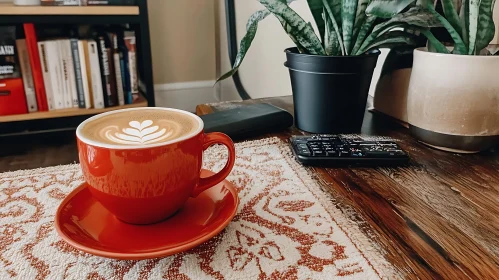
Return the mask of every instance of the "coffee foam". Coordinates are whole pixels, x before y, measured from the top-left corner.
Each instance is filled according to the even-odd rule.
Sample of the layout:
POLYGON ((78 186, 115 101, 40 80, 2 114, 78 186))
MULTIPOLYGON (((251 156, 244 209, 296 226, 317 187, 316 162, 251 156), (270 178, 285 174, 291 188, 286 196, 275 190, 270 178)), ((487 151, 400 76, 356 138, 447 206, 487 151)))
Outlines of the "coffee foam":
POLYGON ((82 137, 98 143, 113 145, 140 146, 155 144, 171 141, 193 133, 199 129, 200 124, 194 117, 187 114, 175 111, 165 110, 143 109, 141 110, 127 110, 106 115, 90 121, 84 124, 79 133, 82 137))

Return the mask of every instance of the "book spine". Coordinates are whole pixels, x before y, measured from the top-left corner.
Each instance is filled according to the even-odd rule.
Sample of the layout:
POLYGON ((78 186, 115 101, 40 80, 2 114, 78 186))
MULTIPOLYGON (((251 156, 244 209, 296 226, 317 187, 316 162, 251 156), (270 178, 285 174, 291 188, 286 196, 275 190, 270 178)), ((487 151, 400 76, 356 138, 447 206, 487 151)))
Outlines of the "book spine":
POLYGON ((103 83, 103 87, 105 94, 105 103, 106 107, 117 106, 117 97, 116 90, 115 77, 112 68, 113 64, 110 59, 111 55, 111 50, 106 45, 105 39, 103 36, 99 36, 99 40, 98 40, 100 56, 101 74, 103 83))
POLYGON ((136 49, 136 39, 134 31, 126 31, 124 39, 127 48, 128 58, 128 65, 130 85, 130 89, 132 97, 132 102, 138 99, 139 90, 138 89, 138 76, 137 72, 136 49))
POLYGON ((52 86, 50 80, 50 73, 48 65, 48 51, 47 42, 43 41, 39 42, 38 43, 39 55, 41 62, 41 69, 43 77, 45 90, 46 94, 46 101, 48 106, 48 110, 52 110, 56 109, 55 103, 53 97, 53 93, 52 86))
POLYGON ((70 39, 72 58, 74 69, 76 87, 77 97, 77 103, 79 108, 86 108, 85 98, 85 94, 83 86, 81 62, 80 60, 79 47, 78 39, 70 39))
POLYGON ((36 34, 35 29, 33 24, 29 23, 26 23, 23 25, 26 37, 26 43, 29 55, 30 64, 31 68, 37 101, 38 109, 40 111, 48 111, 49 108, 46 95, 44 82, 43 73, 41 69, 41 65, 36 34))
POLYGON ((105 107, 103 87, 103 82, 102 82, 100 65, 99 58, 98 47, 96 41, 90 40, 92 41, 88 41, 89 65, 89 75, 91 83, 92 93, 94 108, 99 109, 105 107))
POLYGON ((85 47, 87 44, 86 40, 79 40, 78 43, 78 49, 80 64, 80 69, 82 81, 83 97, 84 95, 85 104, 85 108, 90 108, 93 106, 92 103, 91 93, 89 81, 89 78, 87 74, 88 63, 87 62, 88 53, 85 51, 85 47))
POLYGON ((76 77, 75 73, 72 53, 71 46, 71 42, 68 38, 65 41, 66 54, 66 58, 68 77, 69 88, 72 107, 74 108, 78 108, 79 106, 78 95, 76 81, 76 77))
POLYGON ((70 89, 69 80, 69 74, 67 61, 66 44, 65 40, 62 40, 58 41, 58 46, 59 50, 58 51, 59 59, 61 70, 61 74, 60 78, 62 79, 61 82, 63 96, 65 107, 66 108, 71 108, 73 107, 72 102, 72 97, 70 89))
POLYGON ((17 39, 16 42, 19 60, 21 69, 22 78, 26 97, 28 112, 34 112, 38 111, 38 107, 37 103, 35 90, 31 68, 29 62, 29 56, 25 39, 17 39))
POLYGON ((114 65, 116 84, 118 100, 118 104, 121 106, 125 104, 125 97, 123 85, 122 81, 121 62, 121 57, 122 55, 118 49, 118 37, 115 33, 109 35, 112 40, 113 48, 113 53, 114 65))
POLYGON ((80 0, 41 0, 41 6, 80 6, 82 5, 82 1, 80 0))
POLYGON ((59 46, 60 42, 52 40, 53 41, 46 41, 47 60, 49 76, 49 82, 51 86, 51 94, 53 99, 54 105, 54 109, 61 109, 66 108, 65 100, 64 95, 64 89, 62 85, 63 67, 61 66, 60 57, 60 48, 59 46))

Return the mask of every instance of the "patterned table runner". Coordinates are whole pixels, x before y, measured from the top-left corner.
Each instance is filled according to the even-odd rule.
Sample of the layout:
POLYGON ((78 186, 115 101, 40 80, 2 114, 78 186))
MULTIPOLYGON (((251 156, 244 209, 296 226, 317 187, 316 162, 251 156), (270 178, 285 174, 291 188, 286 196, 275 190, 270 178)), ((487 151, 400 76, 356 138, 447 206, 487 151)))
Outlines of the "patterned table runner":
MULTIPOLYGON (((338 208, 333 197, 323 191, 307 170, 295 161, 287 144, 276 138, 245 142, 236 144, 237 159, 234 169, 228 179, 237 187, 241 202, 236 216, 226 229, 214 238, 190 251, 164 258, 139 261, 120 261, 95 256, 75 250, 59 238, 53 226, 54 215, 61 200, 82 182, 82 176, 78 165, 71 165, 4 173, 0 175, 0 279, 232 279, 361 279, 400 278, 400 274, 388 263, 373 241, 359 229, 359 224, 338 208)), ((221 169, 226 157, 224 149, 218 146, 205 151, 205 167, 215 171, 221 169)))

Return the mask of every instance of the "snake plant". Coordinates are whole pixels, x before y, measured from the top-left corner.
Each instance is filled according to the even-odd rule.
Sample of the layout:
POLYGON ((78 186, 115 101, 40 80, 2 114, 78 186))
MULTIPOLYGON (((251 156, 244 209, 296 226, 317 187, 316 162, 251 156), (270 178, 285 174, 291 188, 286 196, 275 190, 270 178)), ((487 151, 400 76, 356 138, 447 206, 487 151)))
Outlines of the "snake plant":
MULTIPOLYGON (((425 34, 428 39, 428 47, 430 51, 442 53, 450 53, 466 55, 472 55, 489 54, 486 48, 494 37, 495 27, 493 20, 493 13, 495 0, 438 0, 442 6, 443 16, 433 9, 438 2, 433 3, 429 1, 418 1, 417 5, 426 7, 442 25, 448 32, 454 43, 454 48, 450 51, 436 38, 430 33, 425 34)), ((371 5, 366 12, 371 15, 382 18, 388 18, 392 17, 392 13, 371 5)))
MULTIPOLYGON (((436 16, 433 7, 414 4, 415 0, 307 0, 309 8, 312 14, 317 27, 317 35, 311 23, 302 19, 289 5, 293 0, 257 0, 266 8, 254 13, 249 19, 246 26, 246 33, 240 43, 239 51, 232 69, 218 79, 218 81, 228 78, 236 72, 241 64, 256 34, 259 22, 271 14, 278 19, 284 30, 295 44, 300 52, 313 55, 338 56, 356 56, 361 55, 374 48, 389 47, 404 45, 416 45, 419 40, 415 33, 420 32, 426 36, 432 38, 430 28, 443 26, 445 22, 436 16)), ((441 46, 436 44, 436 48, 441 46)))

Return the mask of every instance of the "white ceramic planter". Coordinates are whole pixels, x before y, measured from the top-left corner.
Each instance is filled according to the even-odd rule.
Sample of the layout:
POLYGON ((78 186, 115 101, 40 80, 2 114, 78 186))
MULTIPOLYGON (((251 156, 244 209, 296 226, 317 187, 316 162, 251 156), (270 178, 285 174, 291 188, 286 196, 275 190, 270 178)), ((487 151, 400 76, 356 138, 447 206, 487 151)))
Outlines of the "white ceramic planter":
POLYGON ((407 103, 407 116, 411 131, 415 137, 425 143, 442 149, 459 152, 476 152, 487 149, 499 141, 499 56, 474 56, 432 53, 422 48, 414 50, 413 67, 409 84, 407 103))

